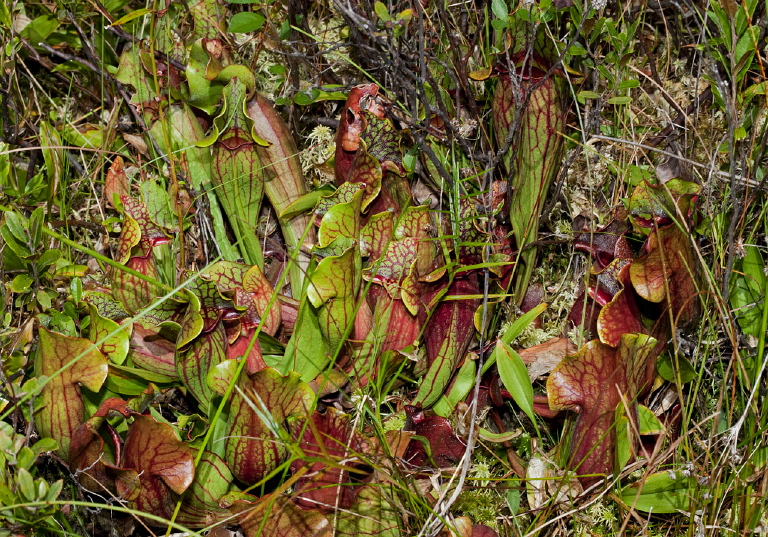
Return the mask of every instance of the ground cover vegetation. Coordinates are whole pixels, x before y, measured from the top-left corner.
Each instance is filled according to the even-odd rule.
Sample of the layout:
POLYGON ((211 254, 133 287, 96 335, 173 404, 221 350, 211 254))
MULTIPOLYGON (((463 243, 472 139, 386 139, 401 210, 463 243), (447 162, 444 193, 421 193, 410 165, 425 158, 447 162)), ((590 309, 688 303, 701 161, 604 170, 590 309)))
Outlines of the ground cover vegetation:
POLYGON ((572 0, 443 2, 311 0, 87 0, 14 0, 0 5, 0 226, 3 314, 0 332, 0 535, 275 535, 279 536, 746 535, 767 531, 766 356, 766 202, 766 3, 755 0, 613 2, 572 0))

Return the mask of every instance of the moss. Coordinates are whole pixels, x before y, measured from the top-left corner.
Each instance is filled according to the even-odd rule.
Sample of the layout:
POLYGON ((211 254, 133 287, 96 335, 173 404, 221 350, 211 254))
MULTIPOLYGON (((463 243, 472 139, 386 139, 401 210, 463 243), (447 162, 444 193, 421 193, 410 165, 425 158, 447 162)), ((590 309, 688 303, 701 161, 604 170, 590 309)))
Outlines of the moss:
POLYGON ((402 411, 391 415, 384 420, 382 424, 384 432, 393 431, 401 431, 405 427, 406 417, 405 413, 402 411))
POLYGON ((504 497, 490 483, 497 478, 494 474, 493 461, 487 458, 482 453, 476 452, 473 458, 473 463, 469 471, 467 481, 462 492, 454 505, 454 512, 459 516, 469 517, 476 524, 483 524, 495 529, 497 528, 497 518, 506 505, 504 497))
POLYGON ((599 501, 592 504, 585 510, 581 511, 573 517, 573 525, 574 535, 581 536, 608 535, 615 535, 618 529, 618 521, 616 513, 616 505, 613 503, 606 503, 599 501))

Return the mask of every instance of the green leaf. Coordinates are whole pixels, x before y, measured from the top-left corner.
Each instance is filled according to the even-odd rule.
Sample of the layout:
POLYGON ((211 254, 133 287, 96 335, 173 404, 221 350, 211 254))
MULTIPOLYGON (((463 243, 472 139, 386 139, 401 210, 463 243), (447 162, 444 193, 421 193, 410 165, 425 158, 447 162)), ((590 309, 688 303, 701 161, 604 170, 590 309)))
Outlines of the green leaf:
POLYGON ((51 502, 56 500, 59 496, 63 488, 63 479, 60 479, 55 482, 51 484, 44 498, 42 498, 46 501, 51 502))
POLYGON ((508 9, 507 4, 505 0, 492 0, 491 7, 492 12, 496 18, 506 22, 508 15, 508 9))
POLYGON ((600 97, 601 96, 597 93, 592 91, 588 91, 584 90, 585 91, 580 91, 577 95, 577 96, 580 100, 589 99, 596 99, 600 97))
MULTIPOLYGON (((321 330, 331 351, 335 351, 341 342, 343 335, 354 322, 356 310, 356 301, 361 282, 361 266, 362 262, 358 248, 353 246, 348 248, 339 256, 331 255, 321 260, 311 277, 309 286, 307 290, 307 298, 318 311, 318 318, 321 330)), ((339 237, 331 246, 339 242, 347 242, 346 237, 339 237)))
POLYGON ((638 430, 640 435, 651 435, 662 434, 665 430, 664 426, 652 410, 643 405, 638 405, 637 408, 638 430))
POLYGON ((50 198, 56 195, 64 173, 64 152, 61 148, 62 145, 60 133, 55 129, 46 121, 40 121, 40 145, 42 145, 43 159, 45 162, 45 170, 48 181, 48 187, 47 194, 50 198))
MULTIPOLYGON (((52 302, 51 293, 43 289, 40 289, 36 292, 35 297, 40 305, 44 311, 51 309, 52 302)), ((54 295, 56 294, 54 290, 54 295)))
POLYGON ((660 472, 649 476, 644 480, 624 488, 619 495, 622 502, 635 510, 657 514, 668 513, 675 513, 679 511, 690 511, 692 497, 696 496, 695 478, 687 478, 673 472, 660 472))
POLYGON ((223 260, 236 261, 240 256, 228 239, 221 208, 216 197, 216 191, 212 189, 211 180, 211 152, 209 148, 198 146, 199 142, 205 139, 205 135, 199 122, 188 105, 171 105, 167 112, 167 122, 156 122, 150 131, 165 152, 178 152, 184 155, 189 173, 188 178, 196 191, 205 191, 208 200, 217 247, 221 252, 223 260), (167 127, 172 149, 169 151, 164 145, 164 125, 167 127))
POLYGON ((112 371, 105 381, 105 386, 108 391, 123 396, 134 397, 139 395, 147 390, 148 386, 147 382, 133 378, 126 378, 119 375, 112 371))
POLYGON ((153 180, 145 180, 139 187, 141 198, 146 206, 147 215, 150 221, 164 230, 175 232, 180 231, 179 228, 178 216, 173 212, 171 200, 167 190, 159 181, 153 180))
POLYGON ((109 25, 110 28, 120 26, 126 23, 136 19, 145 15, 152 12, 152 10, 145 8, 140 8, 125 15, 109 25))
POLYGON ((59 27, 60 22, 56 16, 52 15, 43 15, 30 21, 28 25, 24 27, 20 34, 24 38, 36 47, 39 42, 45 42, 50 35, 59 27))
POLYGON ((185 495, 182 507, 176 522, 189 527, 196 527, 207 526, 231 516, 230 511, 219 506, 219 500, 228 493, 233 486, 234 477, 222 458, 209 451, 205 451, 195 470, 195 479, 185 495))
POLYGON ((331 205, 323 215, 318 233, 318 245, 324 248, 328 246, 338 237, 343 237, 358 240, 361 227, 361 219, 360 215, 364 192, 363 185, 358 184, 345 183, 334 194, 331 198, 321 200, 321 202, 328 201, 331 205), (346 189, 345 185, 350 185, 346 189))
MULTIPOLYGON (((202 42, 202 38, 191 44, 186 72, 190 95, 188 102, 190 105, 200 109, 211 115, 216 111, 217 106, 222 94, 223 86, 218 84, 211 85, 211 80, 207 77, 208 66, 211 58, 204 48, 202 42)), ((197 141, 198 146, 203 141, 197 141)))
POLYGON ((31 448, 35 456, 36 457, 43 453, 54 451, 58 449, 58 443, 54 439, 50 438, 42 438, 32 445, 31 448))
POLYGON ((696 378, 697 374, 691 363, 684 356, 679 355, 675 358, 667 354, 663 354, 659 359, 657 363, 657 370, 660 376, 665 380, 671 382, 677 382, 679 374, 679 379, 682 384, 690 382, 696 378))
POLYGON ((758 337, 760 333, 762 324, 762 312, 766 305, 764 301, 766 286, 768 279, 764 271, 765 265, 758 247, 750 245, 746 247, 746 253, 745 257, 736 261, 731 278, 729 300, 733 313, 743 332, 754 337, 758 337))
POLYGON ((766 80, 752 85, 742 92, 742 96, 746 102, 747 102, 757 95, 765 95, 768 91, 768 80, 766 80))
POLYGON ((74 277, 71 281, 69 287, 73 302, 76 304, 80 303, 83 297, 83 292, 82 279, 79 277, 74 277))
MULTIPOLYGON (((501 336, 500 340, 508 346, 527 327, 542 313, 546 310, 548 304, 540 304, 521 316, 512 323, 501 336)), ((496 361, 497 357, 497 347, 483 366, 482 371, 483 375, 496 361)))
POLYGON ((29 501, 35 501, 37 497, 34 484, 34 480, 30 472, 25 468, 19 468, 17 472, 16 478, 19 489, 25 498, 29 501))
POLYGON ((320 322, 317 311, 306 297, 303 297, 299 309, 294 333, 288 343, 284 354, 276 368, 284 374, 294 371, 298 373, 304 381, 309 381, 315 378, 328 364, 330 351, 329 344, 320 326, 320 322))
POLYGON ((636 88, 640 86, 640 84, 638 80, 625 80, 618 84, 617 88, 618 90, 631 89, 636 88))
POLYGON ((265 170, 258 153, 251 131, 252 122, 245 114, 246 85, 238 78, 233 78, 224 89, 225 106, 221 114, 215 121, 222 131, 213 148, 212 179, 216 195, 222 206, 238 241, 238 248, 247 264, 263 266, 263 261, 260 242, 257 233, 266 177, 265 170))
POLYGON ((232 33, 247 33, 259 30, 264 25, 265 19, 261 14, 252 12, 240 12, 242 13, 237 13, 230 19, 229 30, 232 33))
POLYGON ((525 365, 519 355, 508 345, 504 341, 499 340, 498 344, 501 348, 501 352, 497 356, 497 365, 500 377, 504 385, 518 405, 532 421, 535 419, 533 411, 533 388, 525 365))
POLYGON ((564 108, 564 85, 557 75, 543 79, 534 77, 522 82, 524 91, 536 83, 535 91, 531 91, 526 109, 518 115, 516 89, 509 74, 500 77, 493 95, 492 109, 493 115, 493 128, 497 146, 502 146, 517 118, 520 136, 518 152, 508 152, 503 163, 511 177, 508 187, 512 193, 509 202, 509 219, 519 252, 516 258, 514 295, 518 304, 522 301, 534 270, 537 256, 537 248, 525 248, 537 240, 539 229, 538 225, 549 186, 560 167, 564 144, 562 133, 566 127, 564 108))
POLYGON ((99 315, 97 307, 90 304, 90 317, 89 340, 95 344, 101 341, 99 348, 104 355, 112 362, 116 364, 122 364, 126 359, 128 352, 132 325, 121 327, 117 322, 99 315))
POLYGON ((567 53, 571 56, 582 56, 587 54, 588 52, 585 48, 577 44, 574 44, 569 48, 567 53))
POLYGON ((31 214, 29 220, 30 247, 34 249, 40 248, 42 240, 42 228, 45 224, 45 210, 41 207, 37 207, 31 214))
POLYGON ((307 106, 313 103, 315 100, 304 92, 298 91, 294 96, 294 103, 300 106, 307 106))
POLYGON ((122 373, 127 376, 133 376, 149 382, 160 384, 170 384, 176 381, 177 377, 172 377, 158 373, 139 368, 125 366, 113 364, 110 364, 110 371, 114 370, 122 373))
POLYGON ((37 269, 41 271, 53 264, 61 258, 61 251, 57 249, 51 249, 43 252, 39 259, 38 259, 36 263, 37 269))
POLYGON ((246 113, 253 122, 252 134, 260 139, 265 141, 267 145, 257 145, 256 150, 265 168, 265 194, 278 215, 280 227, 289 252, 296 252, 289 267, 291 289, 301 289, 310 260, 306 252, 315 242, 315 236, 311 214, 287 214, 287 209, 303 197, 306 193, 306 183, 298 156, 299 150, 289 128, 267 100, 257 94, 246 104, 246 113))
POLYGON ((474 386, 476 378, 476 368, 477 364, 475 360, 466 359, 458 371, 448 392, 440 398, 433 408, 436 414, 447 418, 452 412, 458 402, 464 400, 474 386))
POLYGON ((18 274, 12 281, 10 285, 11 291, 15 293, 22 293, 29 289, 34 280, 30 275, 26 274, 18 274))
POLYGON ((391 21, 390 15, 385 5, 380 1, 376 1, 374 5, 374 10, 379 19, 383 22, 387 22, 391 21))
POLYGON ((609 104, 616 105, 624 105, 628 104, 632 102, 632 97, 628 96, 619 96, 608 99, 607 103, 609 104))
POLYGON ((279 214, 280 218, 290 218, 308 211, 314 208, 317 204, 321 197, 326 197, 333 194, 333 190, 327 185, 325 185, 319 189, 307 193, 296 199, 291 203, 279 214))
POLYGON ((3 239, 5 244, 11 251, 15 255, 22 260, 26 259, 32 255, 32 253, 27 246, 17 240, 11 231, 7 223, 0 226, 0 235, 3 239))
POLYGON ((29 229, 29 224, 28 220, 13 210, 5 212, 6 219, 4 227, 6 227, 11 232, 13 237, 21 244, 27 245, 30 240, 29 229))

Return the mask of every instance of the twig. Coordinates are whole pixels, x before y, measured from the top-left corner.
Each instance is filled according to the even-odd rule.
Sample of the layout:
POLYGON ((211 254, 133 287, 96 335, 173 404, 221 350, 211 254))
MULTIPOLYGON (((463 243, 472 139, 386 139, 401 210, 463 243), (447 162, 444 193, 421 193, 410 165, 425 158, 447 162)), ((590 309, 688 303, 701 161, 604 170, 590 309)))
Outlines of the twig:
POLYGON ((762 188, 766 186, 765 182, 760 182, 741 175, 718 170, 712 170, 710 165, 697 162, 674 153, 659 149, 649 145, 628 140, 600 135, 593 135, 591 139, 596 139, 608 141, 620 144, 625 144, 630 145, 658 153, 659 154, 674 158, 698 168, 706 170, 723 180, 729 181, 733 178, 745 185, 755 189, 762 188))
MULTIPOLYGON (((106 26, 106 29, 118 37, 126 41, 133 43, 140 43, 142 40, 128 33, 119 26, 113 26, 115 19, 101 3, 99 0, 89 0, 96 10, 110 22, 110 25, 106 26)), ((186 66, 171 57, 167 54, 160 51, 154 50, 154 54, 155 58, 159 59, 174 67, 182 72, 186 70, 186 66)))
POLYGON ((712 102, 713 94, 710 86, 708 87, 678 116, 670 123, 654 138, 647 142, 647 145, 654 148, 660 144, 672 134, 677 129, 684 127, 686 118, 690 116, 702 105, 707 105, 712 102))
POLYGON ((81 227, 102 235, 109 235, 108 231, 102 226, 93 222, 74 219, 68 219, 66 220, 57 220, 49 222, 49 225, 55 228, 64 227, 81 227))

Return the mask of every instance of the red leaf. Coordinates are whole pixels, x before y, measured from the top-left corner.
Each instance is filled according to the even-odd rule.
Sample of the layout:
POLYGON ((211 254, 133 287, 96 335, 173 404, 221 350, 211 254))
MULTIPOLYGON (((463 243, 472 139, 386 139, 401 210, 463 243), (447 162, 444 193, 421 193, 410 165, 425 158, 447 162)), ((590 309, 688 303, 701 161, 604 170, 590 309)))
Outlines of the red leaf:
POLYGON ((164 230, 151 220, 147 206, 142 202, 125 195, 120 197, 123 207, 125 217, 123 230, 118 247, 118 261, 125 263, 129 257, 147 257, 151 252, 152 247, 170 242, 164 230), (135 222, 135 227, 131 221, 135 222))
POLYGON ((615 292, 609 302, 604 305, 600 311, 597 321, 597 334, 602 342, 612 346, 618 345, 620 339, 623 334, 636 333, 648 333, 642 322, 641 314, 635 300, 635 296, 629 281, 629 272, 631 265, 618 259, 602 272, 612 272, 611 268, 620 267, 617 277, 610 276, 611 285, 615 284, 622 287, 615 292))
POLYGON ((230 510, 237 515, 239 523, 246 537, 259 537, 268 535, 278 537, 330 537, 334 534, 333 529, 323 513, 303 510, 284 497, 267 497, 256 502, 252 502, 245 500, 238 500, 231 504, 230 510))
POLYGON ((297 505, 309 509, 318 509, 322 511, 331 511, 336 508, 349 509, 355 500, 355 489, 350 476, 350 460, 366 449, 365 441, 354 428, 349 415, 330 407, 323 415, 315 411, 312 415, 312 426, 304 426, 304 431, 299 446, 307 459, 298 459, 290 466, 293 473, 308 465, 310 471, 296 481, 295 489, 297 505))
MULTIPOLYGON (((180 440, 170 425, 157 422, 150 416, 137 415, 130 427, 125 445, 124 467, 134 469, 138 474, 138 495, 129 505, 134 509, 166 518, 171 517, 179 497, 194 481, 194 451, 189 445, 180 440)), ((121 495, 127 492, 124 488, 125 484, 118 483, 118 491, 121 495)))
POLYGON ((351 90, 341 114, 341 119, 336 139, 335 170, 336 182, 339 186, 348 180, 349 173, 360 145, 360 136, 365 128, 365 119, 360 113, 361 107, 380 117, 384 117, 384 110, 377 97, 379 87, 375 84, 359 85, 351 90))
MULTIPOLYGON (((77 476, 82 487, 102 495, 105 489, 114 494, 118 492, 114 481, 125 471, 107 459, 104 450, 104 440, 99 434, 99 429, 104 425, 109 428, 106 418, 112 414, 118 413, 127 419, 132 413, 126 402, 118 398, 109 398, 103 402, 97 411, 93 416, 74 431, 69 449, 70 470, 77 476)), ((119 461, 122 447, 120 438, 114 433, 115 447, 115 456, 119 461)), ((135 472, 129 471, 131 475, 127 478, 136 478, 135 472)), ((135 497, 123 498, 129 500, 135 497)))
POLYGON ((189 345, 183 349, 179 350, 176 362, 176 369, 178 377, 182 380, 191 393, 205 409, 210 404, 212 393, 207 383, 208 372, 214 367, 227 359, 226 336, 223 325, 218 325, 213 330, 198 337, 189 345))
POLYGON ((423 412, 410 406, 406 406, 406 413, 413 426, 407 426, 405 430, 413 430, 414 434, 422 437, 428 441, 430 448, 431 458, 422 441, 412 438, 404 457, 404 461, 414 467, 431 466, 441 468, 456 466, 463 456, 467 445, 455 435, 451 423, 445 418, 438 416, 425 417, 423 412))
POLYGON ((659 303, 671 308, 676 322, 688 322, 696 316, 699 302, 696 296, 697 291, 696 278, 697 265, 690 238, 686 233, 674 224, 653 230, 644 246, 645 255, 635 260, 629 268, 629 274, 633 285, 639 295, 650 302, 659 303))
POLYGON ((131 338, 129 355, 135 365, 146 370, 174 378, 178 377, 175 360, 176 344, 164 335, 163 329, 146 325, 136 320, 133 324, 133 333, 131 338))
POLYGON ((129 195, 129 189, 128 180, 124 170, 124 160, 120 155, 115 158, 106 174, 103 194, 105 203, 110 207, 113 207, 114 196, 120 197, 129 195))
POLYGON ((589 334, 588 338, 593 337, 597 334, 597 320, 601 307, 593 298, 589 296, 584 289, 577 298, 568 316, 568 322, 577 327, 582 327, 586 334, 589 334))
POLYGON ((283 377, 275 369, 267 368, 258 372, 248 379, 242 382, 242 392, 248 401, 237 394, 233 396, 228 420, 225 451, 227 463, 235 476, 242 482, 250 485, 258 481, 281 464, 289 454, 285 444, 286 438, 278 435, 288 435, 287 423, 306 417, 312 409, 314 394, 307 384, 301 381, 299 375, 293 373, 283 377))
MULTIPOLYGON (((246 361, 247 373, 252 374, 266 367, 262 354, 258 338, 251 348, 251 342, 255 334, 255 329, 245 333, 240 332, 239 327, 235 327, 234 332, 236 335, 234 339, 227 337, 226 354, 226 358, 234 360, 247 355, 246 361), (250 347, 250 353, 247 352, 250 347)), ((227 329, 227 335, 231 331, 227 329)))
POLYGON ((651 185, 645 180, 637 186, 630 197, 629 210, 632 221, 639 229, 657 227, 670 225, 681 216, 688 218, 691 214, 694 202, 700 190, 699 184, 679 179, 673 179, 662 185, 651 185))
POLYGON ((595 475, 610 474, 613 470, 615 438, 614 423, 616 407, 622 402, 622 397, 632 406, 650 386, 655 369, 655 361, 662 347, 650 336, 638 334, 623 334, 615 348, 596 340, 590 341, 575 354, 564 359, 549 376, 547 386, 550 409, 555 410, 572 410, 578 413, 570 448, 570 467, 586 477, 580 479, 585 485, 596 479, 595 475))
POLYGON ((432 405, 444 391, 458 365, 465 355, 470 343, 475 336, 474 314, 481 301, 477 298, 462 299, 461 295, 478 295, 480 291, 475 271, 464 276, 457 277, 449 288, 447 294, 458 298, 453 300, 441 301, 430 318, 424 330, 423 340, 427 353, 429 370, 422 380, 420 388, 413 404, 427 407, 432 405))
POLYGON ((49 377, 48 382, 43 386, 40 397, 43 405, 35 417, 35 423, 41 437, 51 437, 59 443, 59 454, 64 460, 68 460, 71 438, 74 432, 85 420, 85 409, 80 386, 95 392, 100 389, 108 374, 108 360, 89 340, 70 337, 40 327, 38 331, 40 344, 35 363, 35 375, 49 377))
POLYGON ((396 351, 401 351, 414 344, 418 339, 421 329, 421 325, 417 316, 410 313, 402 301, 394 299, 385 294, 376 301, 370 332, 355 354, 355 358, 350 368, 350 375, 356 378, 356 384, 363 387, 370 381, 378 377, 381 373, 386 374, 381 368, 386 364, 387 371, 398 366, 405 357, 397 356, 396 351))
MULTIPOLYGON (((164 294, 161 288, 135 276, 120 270, 115 267, 111 270, 112 288, 112 295, 116 300, 120 301, 126 310, 134 314, 151 304, 155 298, 164 294)), ((125 266, 153 279, 157 280, 158 275, 154 259, 151 255, 144 257, 131 257, 125 262, 125 266)))
MULTIPOLYGON (((370 214, 376 214, 392 209, 396 216, 411 203, 411 192, 408 183, 403 177, 402 156, 400 145, 401 135, 390 119, 386 117, 384 100, 378 95, 378 87, 374 83, 356 87, 351 90, 342 113, 341 120, 337 134, 334 171, 337 185, 345 183, 365 183, 369 191, 374 184, 378 195, 370 210, 370 214)), ((364 210, 369 206, 367 200, 363 205, 364 210)))
POLYGON ((262 323, 262 331, 273 336, 281 325, 281 310, 276 304, 266 312, 273 293, 272 287, 259 267, 225 261, 219 261, 207 269, 200 277, 215 284, 219 292, 234 299, 234 305, 237 310, 242 312, 241 321, 244 326, 244 331, 262 323))
POLYGON ((633 256, 623 235, 630 229, 623 220, 613 219, 609 224, 595 231, 583 231, 575 235, 574 240, 574 248, 589 254, 590 254, 600 268, 605 268, 615 259, 628 259, 633 256))

